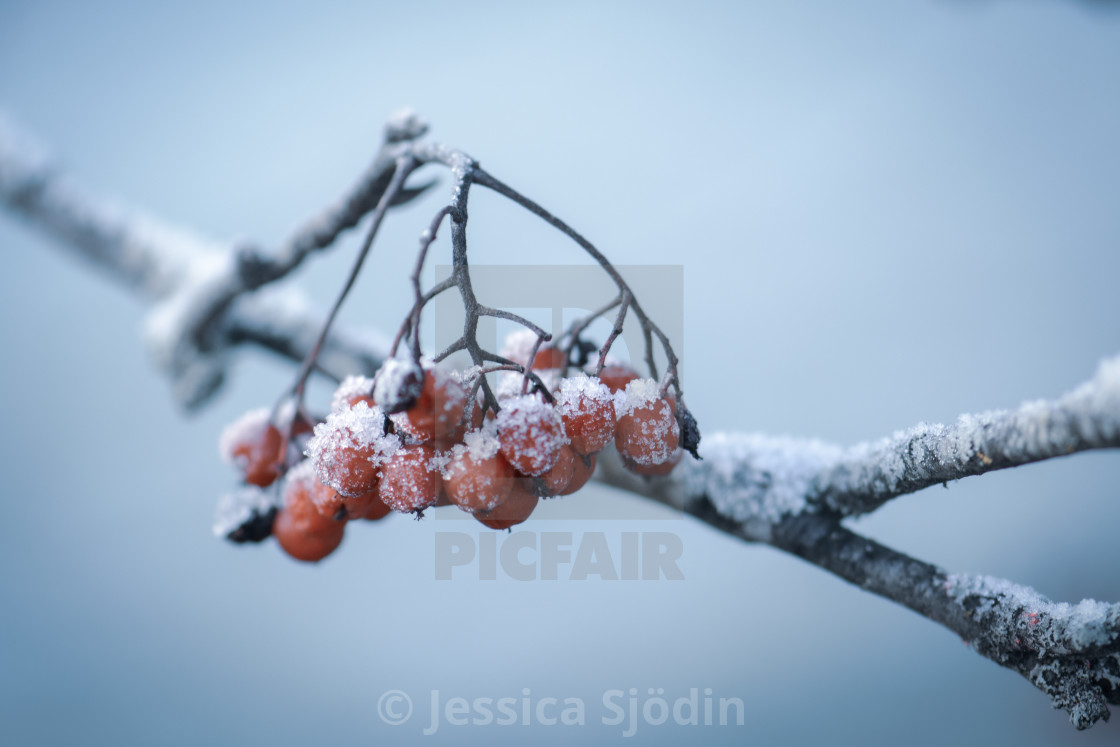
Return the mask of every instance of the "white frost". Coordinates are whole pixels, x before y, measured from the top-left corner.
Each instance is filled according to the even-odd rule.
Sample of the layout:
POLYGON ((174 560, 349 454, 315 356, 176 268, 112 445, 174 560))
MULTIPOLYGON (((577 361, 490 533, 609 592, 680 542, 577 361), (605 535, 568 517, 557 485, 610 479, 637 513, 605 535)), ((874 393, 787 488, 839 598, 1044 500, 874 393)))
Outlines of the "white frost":
POLYGON ((677 469, 682 476, 687 499, 707 496, 721 515, 742 523, 750 521, 774 524, 787 515, 799 513, 807 509, 807 497, 813 478, 836 462, 843 451, 839 447, 816 440, 805 440, 749 434, 706 433, 699 448, 704 461, 685 459, 677 469))
POLYGON ((217 504, 212 528, 214 535, 220 538, 225 537, 243 525, 255 515, 263 515, 276 506, 272 491, 268 491, 258 487, 249 485, 231 493, 223 494, 217 504))

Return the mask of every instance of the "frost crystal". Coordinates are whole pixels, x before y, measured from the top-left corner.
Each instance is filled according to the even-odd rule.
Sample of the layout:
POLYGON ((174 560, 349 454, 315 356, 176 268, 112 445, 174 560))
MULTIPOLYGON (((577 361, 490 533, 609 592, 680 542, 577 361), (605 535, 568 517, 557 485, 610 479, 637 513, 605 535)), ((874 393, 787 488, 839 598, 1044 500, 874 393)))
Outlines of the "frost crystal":
POLYGON ((768 437, 756 434, 733 434, 717 433, 706 438, 700 449, 704 462, 684 461, 677 470, 683 475, 686 495, 694 499, 706 496, 720 514, 741 523, 751 522, 756 527, 775 523, 787 515, 801 512, 807 509, 806 496, 810 491, 813 478, 836 462, 844 452, 838 447, 815 440, 768 437))
POLYGON ((1120 606, 1089 599, 1083 600, 1075 605, 1053 602, 1035 590, 1003 579, 983 575, 951 574, 945 580, 944 589, 955 603, 968 606, 972 614, 979 615, 986 626, 994 630, 1016 630, 1024 638, 1024 643, 1039 655, 1064 656, 1079 653, 1091 648, 1107 646, 1117 639, 1120 626, 1120 606), (992 616, 992 620, 984 620, 985 616, 992 616))
POLYGON ((455 445, 451 452, 451 458, 457 458, 465 454, 473 461, 482 461, 491 458, 498 453, 500 446, 497 434, 496 423, 492 421, 486 421, 482 428, 470 431, 464 436, 463 443, 455 445))
POLYGON ((555 408, 536 395, 523 395, 508 400, 495 418, 503 452, 509 461, 519 469, 531 475, 539 475, 551 468, 557 461, 560 449, 569 442, 565 434, 563 423, 555 408))
POLYGON ((659 384, 654 379, 636 379, 628 383, 625 389, 621 390, 614 395, 616 415, 620 418, 631 413, 635 410, 645 407, 660 398, 659 384))
POLYGON ((613 402, 615 395, 611 393, 610 389, 598 379, 579 374, 562 380, 556 400, 557 406, 561 413, 569 413, 572 407, 577 405, 581 399, 585 398, 597 403, 613 402))
POLYGON ((368 377, 357 375, 349 375, 341 382, 333 394, 330 408, 332 412, 344 410, 350 407, 350 400, 356 397, 367 397, 371 395, 374 385, 374 380, 368 377))
POLYGON ((364 458, 376 468, 392 457, 401 446, 400 440, 395 434, 387 434, 384 429, 384 414, 380 407, 371 407, 363 400, 355 405, 330 414, 324 422, 315 426, 314 434, 308 443, 306 453, 320 480, 336 488, 351 478, 357 478, 364 468, 360 462, 364 458))

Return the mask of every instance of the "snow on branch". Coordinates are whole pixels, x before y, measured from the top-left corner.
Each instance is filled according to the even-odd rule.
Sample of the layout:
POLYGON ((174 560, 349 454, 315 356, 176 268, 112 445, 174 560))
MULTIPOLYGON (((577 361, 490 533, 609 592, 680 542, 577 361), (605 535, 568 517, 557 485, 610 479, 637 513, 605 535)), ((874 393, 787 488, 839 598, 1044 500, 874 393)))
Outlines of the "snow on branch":
MULTIPOLYGON (((1109 716, 1108 704, 1120 704, 1120 606, 1087 600, 1075 605, 1052 602, 1032 589, 994 578, 952 574, 856 534, 842 525, 844 518, 872 512, 892 498, 948 481, 1092 449, 1120 447, 1120 356, 1104 362, 1093 379, 1056 400, 1031 402, 1015 410, 962 416, 953 425, 922 425, 874 443, 845 448, 817 441, 750 434, 709 434, 700 446, 703 461, 686 460, 666 478, 642 478, 624 469, 612 449, 601 456, 595 479, 680 509, 727 533, 789 552, 859 587, 907 607, 954 632, 985 657, 1024 676, 1068 713, 1079 730, 1109 716)), ((268 285, 294 271, 310 254, 333 245, 341 234, 373 212, 373 227, 357 261, 365 255, 386 209, 415 197, 429 186, 406 187, 407 176, 424 164, 440 164, 453 172, 452 237, 456 251, 466 251, 462 232, 472 180, 518 203, 576 241, 602 264, 606 259, 566 223, 484 171, 462 151, 419 141, 428 127, 407 111, 390 120, 373 163, 339 199, 310 219, 273 252, 204 239, 88 192, 59 170, 43 148, 0 115, 0 203, 152 303, 145 333, 159 368, 172 378, 177 398, 188 407, 200 406, 220 384, 233 352, 248 343, 301 362, 317 347, 319 366, 328 372, 373 374, 390 348, 381 336, 334 330, 322 339, 323 321, 290 292, 278 294, 268 285)), ((660 332, 652 325, 643 328, 647 338, 660 332)))
MULTIPOLYGON (((249 343, 298 361, 305 359, 322 324, 322 315, 311 312, 299 294, 257 291, 295 269, 309 254, 332 244, 344 231, 356 225, 377 203, 394 171, 400 145, 425 133, 426 125, 407 112, 393 118, 384 129, 382 146, 372 164, 339 199, 304 223, 271 257, 258 249, 208 239, 91 192, 61 170, 45 148, 0 112, 0 203, 152 304, 145 326, 145 339, 157 367, 170 377, 175 398, 188 409, 203 405, 222 383, 235 347, 249 343)), ((337 371, 373 373, 388 346, 379 334, 335 331, 324 344, 324 364, 337 371)), ((402 189, 393 204, 407 202, 431 185, 402 189)))
POLYGON ((1102 363, 1093 379, 1056 400, 1030 402, 1013 411, 999 411, 962 416, 951 426, 922 424, 881 441, 851 449, 813 485, 811 500, 846 516, 869 513, 892 498, 952 480, 1092 449, 1120 447, 1120 356, 1102 363))

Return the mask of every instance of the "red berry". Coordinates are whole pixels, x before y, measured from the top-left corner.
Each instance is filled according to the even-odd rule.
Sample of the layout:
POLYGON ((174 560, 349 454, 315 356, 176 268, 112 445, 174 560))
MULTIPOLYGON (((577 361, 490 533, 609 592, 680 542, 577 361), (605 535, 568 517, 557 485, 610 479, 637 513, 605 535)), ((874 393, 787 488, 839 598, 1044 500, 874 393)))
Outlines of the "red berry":
POLYGON ((538 476, 550 469, 557 461, 560 449, 568 440, 565 434, 563 421, 554 407, 535 395, 525 395, 506 400, 495 419, 502 453, 513 467, 523 475, 538 476))
POLYGON ((677 448, 672 454, 667 461, 659 464, 643 465, 630 460, 625 457, 621 457, 621 461, 624 467, 638 475, 649 476, 663 476, 669 474, 673 469, 681 460, 683 454, 683 450, 677 448))
POLYGON ((242 470, 246 482, 261 487, 267 487, 279 476, 284 456, 284 440, 282 434, 270 421, 270 413, 266 408, 247 412, 224 430, 219 440, 219 449, 224 459, 234 464, 242 470))
POLYGON ((512 487, 506 500, 491 511, 474 513, 475 518, 489 528, 497 530, 507 529, 523 522, 530 516, 538 502, 538 497, 519 482, 512 487))
POLYGON ((675 401, 672 397, 661 397, 657 383, 649 378, 631 382, 615 403, 619 417, 615 434, 615 445, 625 464, 629 462, 644 467, 651 467, 665 464, 671 460, 679 445, 679 427, 674 413, 675 401))
POLYGON ((589 377, 578 376, 563 380, 556 400, 566 433, 575 452, 582 455, 600 452, 613 438, 615 429, 615 410, 612 392, 601 380, 589 377))
POLYGON ((603 367, 599 375, 599 379, 609 388, 612 393, 616 393, 623 390, 632 381, 639 378, 638 373, 628 365, 620 363, 609 363, 603 367))
POLYGON ((307 562, 317 562, 335 550, 342 541, 346 522, 335 521, 322 515, 311 501, 310 491, 317 483, 309 463, 305 462, 289 472, 284 485, 283 506, 277 514, 273 526, 273 533, 282 549, 293 558, 307 562))
POLYGON ((395 418, 394 422, 400 430, 420 443, 435 439, 442 442, 460 440, 464 429, 461 425, 464 410, 466 406, 467 393, 461 385, 440 369, 429 369, 424 372, 424 381, 420 395, 413 407, 405 411, 402 417, 395 418))
POLYGON ((380 520, 392 512, 392 508, 387 505, 378 498, 371 502, 369 509, 363 518, 372 521, 380 520))
POLYGON ((310 492, 310 499, 320 513, 326 517, 339 521, 365 517, 373 503, 379 502, 376 488, 364 494, 357 496, 343 496, 331 487, 316 480, 314 485, 310 492))
POLYGON ((418 513, 437 503, 442 481, 436 461, 436 453, 432 446, 425 443, 402 448, 383 465, 380 472, 380 500, 391 508, 403 513, 418 513))
POLYGON ((374 380, 364 376, 351 375, 346 377, 339 385, 332 396, 331 410, 335 411, 354 406, 359 402, 364 402, 371 408, 376 404, 373 395, 374 380))
POLYGON ((560 369, 566 364, 566 355, 562 350, 549 346, 539 349, 531 367, 532 370, 560 369))
POLYGON ((370 492, 376 485, 378 467, 400 447, 399 438, 384 431, 384 416, 379 408, 360 403, 331 413, 324 423, 315 426, 314 436, 308 443, 307 452, 314 464, 319 480, 332 488, 343 496, 356 497, 370 492))
POLYGON ((576 492, 584 486, 591 478, 594 472, 597 460, 595 455, 589 456, 576 456, 574 462, 574 472, 573 476, 564 490, 558 494, 563 496, 570 495, 576 492))
POLYGON ((466 444, 455 447, 450 461, 444 471, 444 488, 450 501, 464 510, 472 512, 493 510, 507 498, 516 480, 514 469, 500 452, 497 438, 485 431, 474 431, 466 435, 466 444))
POLYGON ((550 497, 562 494, 572 480, 577 468, 577 462, 582 458, 573 451, 570 445, 564 445, 560 450, 557 462, 548 471, 537 477, 523 477, 520 482, 528 489, 541 497, 550 497))

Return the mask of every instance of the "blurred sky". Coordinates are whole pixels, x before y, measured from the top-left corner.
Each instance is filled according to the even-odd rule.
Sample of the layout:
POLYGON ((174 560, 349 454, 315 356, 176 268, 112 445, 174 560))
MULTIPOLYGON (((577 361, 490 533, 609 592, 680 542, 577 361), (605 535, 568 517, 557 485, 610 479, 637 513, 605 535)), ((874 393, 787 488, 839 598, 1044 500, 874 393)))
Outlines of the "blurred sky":
MULTIPOLYGON (((51 144, 85 184, 217 238, 251 237, 271 245, 350 183, 372 155, 384 117, 409 104, 433 122, 433 137, 467 150, 491 171, 573 223, 618 263, 684 265, 685 385, 702 428, 813 436, 848 445, 918 423, 1058 395, 1089 377, 1100 359, 1120 351, 1120 16, 1109 3, 1038 0, 973 2, 583 3, 70 3, 0 2, 0 107, 51 144)), ((4 499, 0 535, 0 726, 3 744, 376 744, 635 742, 600 723, 604 690, 663 688, 669 700, 703 687, 746 702, 744 727, 643 727, 642 743, 1050 744, 1075 738, 1065 716, 1023 679, 980 658, 940 627, 800 562, 598 487, 566 501, 576 509, 527 530, 582 532, 667 531, 681 537, 683 582, 433 580, 435 533, 476 529, 443 520, 352 526, 339 553, 315 568, 291 563, 271 545, 237 549, 211 537, 213 502, 234 480, 214 447, 222 425, 249 407, 271 404, 292 370, 264 356, 246 355, 217 402, 196 418, 183 417, 149 364, 138 334, 144 310, 136 299, 5 214, 0 233, 7 269, 0 277, 4 499), (429 697, 523 697, 583 698, 588 727, 446 727, 425 738, 429 697), (382 692, 404 690, 417 704, 409 724, 388 728, 376 715, 382 692), (586 519, 602 505, 626 519, 586 519)), ((956 571, 1001 574, 1060 600, 1120 599, 1116 554, 1118 454, 1089 454, 969 480, 898 500, 855 528, 899 549, 956 571)), ((345 318, 389 330, 406 310, 411 252, 447 184, 429 201, 393 214, 345 318)), ((473 263, 583 263, 578 249, 490 194, 476 194, 470 213, 473 263)), ((357 245, 353 235, 297 279, 318 304, 328 304, 357 245)), ((1116 744, 1116 721, 1076 736, 1078 744, 1116 744)))

